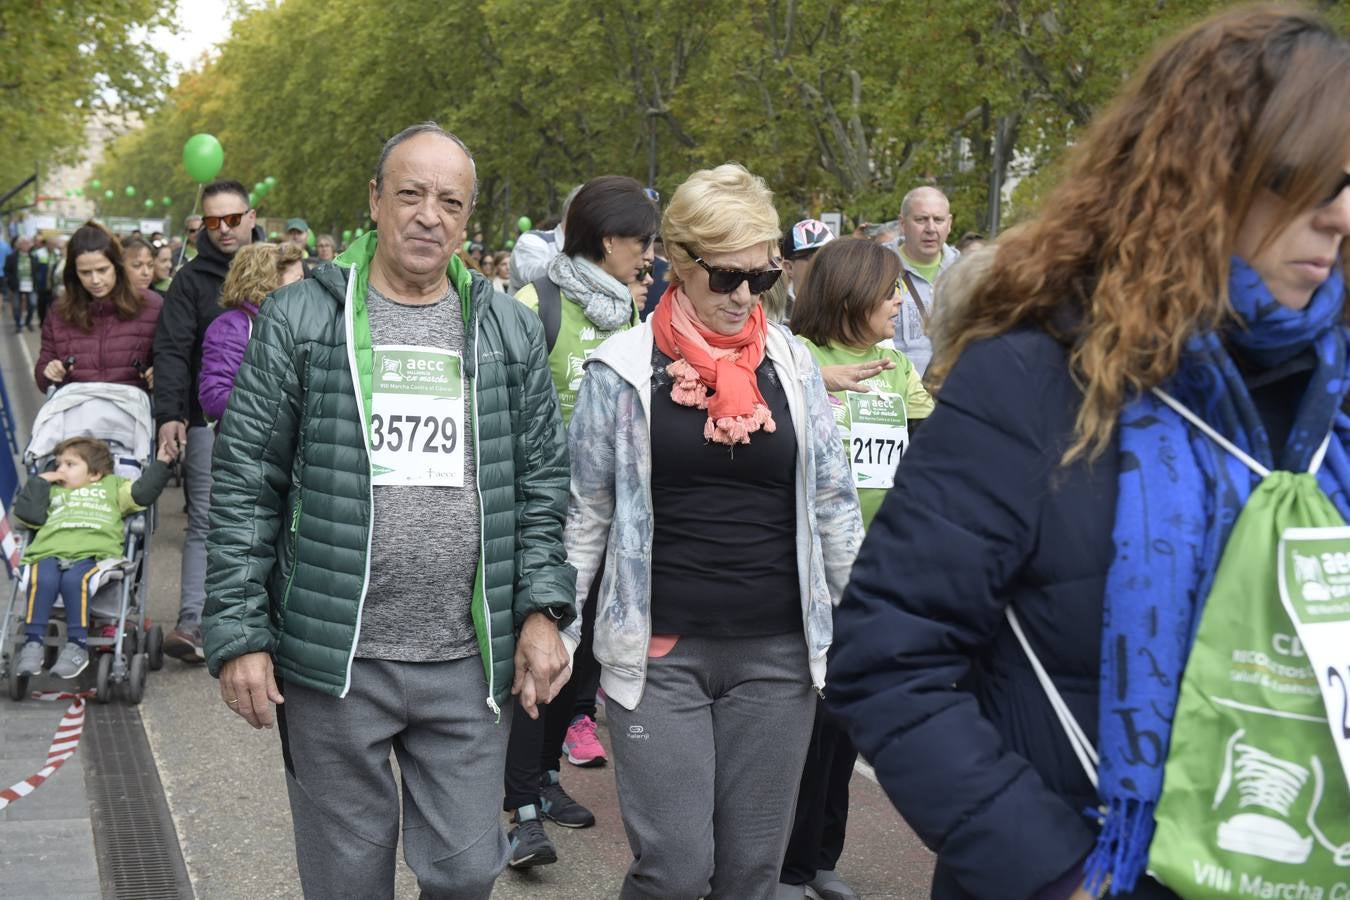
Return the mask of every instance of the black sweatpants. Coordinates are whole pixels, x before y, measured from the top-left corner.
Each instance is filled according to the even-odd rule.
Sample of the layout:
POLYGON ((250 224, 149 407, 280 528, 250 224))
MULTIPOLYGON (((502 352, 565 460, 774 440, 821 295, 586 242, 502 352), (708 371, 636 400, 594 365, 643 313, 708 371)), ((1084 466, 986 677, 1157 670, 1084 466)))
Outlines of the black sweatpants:
MULTIPOLYGON (((539 719, 531 719, 520 706, 517 699, 508 742, 504 781, 503 809, 510 812, 524 805, 539 804, 539 788, 545 772, 559 770, 561 765, 562 745, 568 728, 574 716, 580 682, 587 680, 574 664, 573 675, 552 701, 539 707, 539 719)), ((582 638, 574 658, 580 660, 584 654, 594 660, 591 650, 596 601, 602 572, 597 574, 582 610, 582 638)))
POLYGON ((818 700, 809 749, 801 780, 792 832, 785 856, 780 881, 787 884, 805 884, 813 879, 818 871, 834 870, 843 851, 849 803, 848 790, 858 753, 844 729, 827 710, 824 703, 818 700))

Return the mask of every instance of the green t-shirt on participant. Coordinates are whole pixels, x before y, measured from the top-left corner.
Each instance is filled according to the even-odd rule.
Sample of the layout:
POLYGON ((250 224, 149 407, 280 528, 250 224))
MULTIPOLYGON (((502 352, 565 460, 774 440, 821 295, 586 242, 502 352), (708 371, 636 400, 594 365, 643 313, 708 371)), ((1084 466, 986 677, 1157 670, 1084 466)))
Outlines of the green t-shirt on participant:
POLYGON ((820 367, 855 364, 877 360, 888 360, 896 366, 862 382, 871 390, 867 393, 837 391, 830 394, 833 411, 854 475, 865 528, 869 526, 890 485, 894 470, 908 443, 908 421, 925 418, 933 412, 934 402, 907 356, 884 342, 862 350, 836 346, 820 347, 805 338, 800 338, 820 367), (868 488, 869 481, 878 485, 868 488))
POLYGON ((935 282, 940 271, 942 262, 941 253, 931 264, 920 264, 909 257, 901 248, 901 257, 907 268, 918 274, 931 285, 935 282))
POLYGON ((132 499, 132 482, 120 476, 110 474, 93 483, 73 489, 57 485, 51 486, 47 520, 38 530, 36 536, 25 552, 22 562, 28 564, 49 557, 72 560, 119 558, 123 552, 123 516, 144 509, 132 499))

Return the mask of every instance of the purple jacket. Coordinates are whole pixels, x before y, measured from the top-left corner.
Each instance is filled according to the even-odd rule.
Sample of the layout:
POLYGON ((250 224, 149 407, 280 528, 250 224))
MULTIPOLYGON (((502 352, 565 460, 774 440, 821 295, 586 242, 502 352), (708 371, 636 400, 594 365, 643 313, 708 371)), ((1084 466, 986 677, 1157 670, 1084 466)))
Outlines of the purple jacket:
POLYGON ((208 419, 219 420, 223 415, 252 330, 252 321, 258 312, 258 306, 245 301, 243 306, 229 309, 210 323, 203 338, 202 360, 198 385, 198 397, 202 411, 208 419))

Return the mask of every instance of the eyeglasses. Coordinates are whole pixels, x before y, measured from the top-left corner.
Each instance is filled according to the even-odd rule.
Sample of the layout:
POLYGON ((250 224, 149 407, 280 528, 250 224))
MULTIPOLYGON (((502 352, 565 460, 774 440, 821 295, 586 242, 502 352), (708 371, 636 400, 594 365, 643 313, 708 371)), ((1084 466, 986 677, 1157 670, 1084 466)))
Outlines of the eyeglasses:
MULTIPOLYGON (((1293 180, 1294 172, 1291 167, 1279 167, 1270 185, 1270 189, 1277 194, 1284 195, 1288 189, 1289 183, 1293 180)), ((1328 195, 1317 204, 1317 208, 1324 208, 1331 205, 1350 185, 1350 173, 1343 173, 1341 179, 1336 184, 1328 195)))
POLYGON ((1325 207, 1329 206, 1346 190, 1350 187, 1350 173, 1344 173, 1341 179, 1329 195, 1319 205, 1319 207, 1325 207))
POLYGON ((192 227, 187 229, 187 233, 190 235, 196 235, 201 229, 201 225, 196 227, 192 227))
POLYGON ((636 274, 635 281, 640 283, 652 275, 654 266, 649 263, 641 267, 636 274))
POLYGON ((747 283, 751 294, 758 295, 770 289, 782 274, 781 268, 773 267, 760 270, 748 270, 725 268, 712 266, 695 254, 688 246, 682 247, 699 266, 707 272, 709 277, 709 288, 712 292, 720 294, 729 294, 735 291, 743 281, 747 283))
POLYGON ((223 222, 228 227, 232 228, 237 227, 247 214, 247 210, 246 212, 228 214, 223 216, 214 216, 208 215, 203 217, 203 225, 209 231, 217 230, 223 222))

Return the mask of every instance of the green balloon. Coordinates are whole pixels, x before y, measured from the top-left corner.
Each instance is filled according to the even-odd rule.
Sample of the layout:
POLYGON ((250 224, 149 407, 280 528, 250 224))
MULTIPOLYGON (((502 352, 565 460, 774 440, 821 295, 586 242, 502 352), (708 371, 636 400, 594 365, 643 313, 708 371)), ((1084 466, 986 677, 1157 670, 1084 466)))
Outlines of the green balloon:
POLYGON ((259 181, 253 187, 253 193, 260 197, 265 195, 267 192, 267 185, 263 182, 259 181))
POLYGON ((359 238, 365 233, 363 228, 357 226, 353 233, 354 237, 359 238))
POLYGON ((74 191, 74 196, 79 197, 83 196, 83 188, 76 188, 74 191))
POLYGON ((90 187, 95 190, 101 189, 102 185, 101 181, 98 179, 93 179, 90 183, 90 187))
POLYGON ((276 186, 277 180, 274 176, 265 176, 264 182, 269 189, 276 186))
POLYGON ((508 239, 504 243, 505 249, 510 250, 514 248, 515 244, 514 240, 508 239))
POLYGON ((161 198, 161 204, 166 208, 172 205, 172 200, 169 196, 165 196, 161 198))
POLYGON ((349 243, 352 239, 353 233, 351 229, 344 229, 342 233, 342 240, 344 244, 349 243))
POLYGON ((248 196, 248 200, 250 207, 256 206, 257 204, 258 198, 255 192, 250 192, 248 196))
POLYGON ((134 197, 136 194, 136 188, 132 185, 127 185, 124 190, 126 197, 134 197))
POLYGON ((269 233, 269 240, 275 241, 280 237, 277 231, 273 231, 269 233))
POLYGON ((144 202, 144 205, 147 210, 153 210, 155 205, 155 201, 151 198, 147 198, 144 202))
POLYGON ((523 233, 529 231, 532 227, 532 222, 530 218, 526 216, 521 216, 517 222, 518 230, 523 233))
POLYGON ((466 253, 468 253, 471 247, 472 242, 468 240, 463 242, 462 250, 466 253))
POLYGON ((223 165, 224 155, 223 148, 215 135, 200 133, 192 136, 184 145, 182 155, 184 166, 190 177, 198 183, 205 183, 215 178, 223 165))
POLYGON ((106 189, 104 192, 105 199, 112 199, 114 196, 114 192, 110 189, 106 189))

